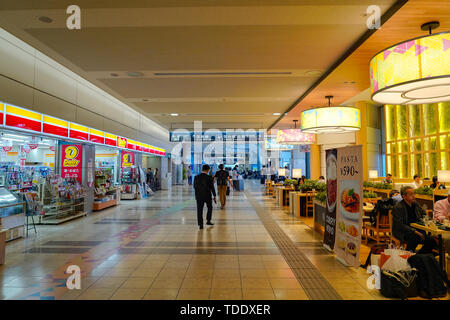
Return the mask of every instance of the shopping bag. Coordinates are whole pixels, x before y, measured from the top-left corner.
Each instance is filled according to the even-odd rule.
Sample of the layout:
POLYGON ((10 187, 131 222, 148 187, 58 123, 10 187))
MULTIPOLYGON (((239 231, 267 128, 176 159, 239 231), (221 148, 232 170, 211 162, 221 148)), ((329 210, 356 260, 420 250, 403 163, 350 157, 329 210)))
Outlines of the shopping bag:
POLYGON ((230 194, 230 188, 231 187, 227 186, 226 195, 229 196, 230 194))
POLYGON ((411 270, 411 266, 409 264, 407 259, 414 254, 409 251, 398 249, 386 249, 380 254, 379 265, 380 269, 385 270, 392 272, 404 271, 411 270))

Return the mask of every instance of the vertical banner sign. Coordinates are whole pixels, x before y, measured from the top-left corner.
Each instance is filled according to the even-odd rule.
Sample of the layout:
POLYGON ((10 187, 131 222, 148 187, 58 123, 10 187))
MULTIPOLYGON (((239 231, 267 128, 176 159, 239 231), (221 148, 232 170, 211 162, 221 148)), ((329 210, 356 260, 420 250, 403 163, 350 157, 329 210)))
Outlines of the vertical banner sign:
POLYGON ((336 238, 337 244, 335 251, 338 260, 347 265, 357 267, 361 266, 359 260, 360 254, 363 206, 362 201, 363 174, 362 162, 362 145, 356 146, 338 148, 338 179, 337 208, 338 212, 337 217, 337 233, 336 238))
POLYGON ((326 209, 325 222, 324 239, 323 244, 326 249, 332 252, 335 244, 336 217, 337 197, 337 149, 332 149, 330 150, 326 150, 326 160, 327 196, 326 209))
POLYGON ((135 156, 134 152, 121 151, 121 168, 127 168, 134 166, 135 162, 135 156))
POLYGON ((61 178, 67 178, 74 177, 82 184, 82 145, 62 145, 61 168, 61 178))

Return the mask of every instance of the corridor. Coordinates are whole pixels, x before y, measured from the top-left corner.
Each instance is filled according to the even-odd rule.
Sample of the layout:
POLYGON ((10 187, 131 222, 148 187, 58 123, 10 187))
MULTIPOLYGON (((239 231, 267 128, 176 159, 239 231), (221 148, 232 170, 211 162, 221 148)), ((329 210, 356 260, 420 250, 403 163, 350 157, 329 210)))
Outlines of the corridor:
POLYGON ((120 206, 100 212, 57 226, 37 226, 38 234, 31 233, 27 238, 7 243, 6 264, 0 267, 0 299, 51 300, 58 299, 170 299, 202 299, 238 300, 287 299, 303 300, 315 299, 384 299, 377 290, 369 290, 366 285, 368 275, 364 269, 346 268, 336 261, 334 256, 321 247, 321 236, 276 205, 274 200, 262 194, 262 187, 257 181, 247 180, 245 191, 231 193, 225 211, 214 206, 213 217, 214 226, 207 226, 202 230, 198 229, 192 190, 187 186, 174 186, 172 190, 160 191, 148 199, 131 201, 122 201, 120 206), (81 270, 81 290, 66 288, 67 275, 65 271, 69 265, 78 265, 81 270))

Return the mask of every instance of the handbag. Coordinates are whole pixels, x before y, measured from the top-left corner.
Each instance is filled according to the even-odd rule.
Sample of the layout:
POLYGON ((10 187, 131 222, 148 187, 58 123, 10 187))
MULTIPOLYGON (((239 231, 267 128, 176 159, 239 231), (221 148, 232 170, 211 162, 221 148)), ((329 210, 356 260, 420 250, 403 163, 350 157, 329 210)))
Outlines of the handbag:
POLYGON ((230 194, 230 188, 231 187, 227 186, 226 195, 229 196, 230 194))
POLYGON ((388 298, 399 298, 405 300, 409 297, 414 297, 418 296, 417 281, 417 269, 413 269, 409 271, 401 271, 393 273, 388 271, 381 271, 380 276, 380 293, 384 296, 388 298))

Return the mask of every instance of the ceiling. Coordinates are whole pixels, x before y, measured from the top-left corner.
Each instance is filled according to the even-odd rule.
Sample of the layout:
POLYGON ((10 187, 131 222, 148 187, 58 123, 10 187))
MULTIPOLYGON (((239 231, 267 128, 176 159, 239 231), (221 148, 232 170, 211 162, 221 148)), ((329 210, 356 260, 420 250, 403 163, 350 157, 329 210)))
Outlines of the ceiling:
POLYGON ((328 105, 327 95, 333 95, 332 105, 349 104, 358 101, 371 101, 369 68, 369 63, 372 57, 380 51, 405 40, 425 35, 428 33, 421 30, 421 25, 427 22, 438 20, 441 26, 432 32, 439 32, 450 31, 450 0, 409 0, 386 22, 352 53, 303 99, 293 107, 290 112, 272 127, 276 129, 292 127, 293 119, 299 119, 302 111, 312 108, 328 105))
MULTIPOLYGON (((0 4, 0 26, 145 115, 169 129, 177 127, 193 128, 193 120, 201 120, 207 128, 267 128, 280 117, 272 113, 283 113, 318 80, 320 76, 366 32, 366 10, 369 5, 379 5, 383 14, 394 4, 395 0, 209 0, 78 0, 74 2, 81 7, 81 30, 67 30, 66 25, 66 9, 74 0, 2 0, 0 4), (46 23, 39 20, 41 16, 50 17, 54 22, 46 23), (139 77, 129 76, 128 72, 139 72, 139 77)), ((367 88, 368 75, 359 68, 368 69, 368 56, 362 55, 356 59, 358 64, 349 66, 348 80, 357 81, 357 85, 343 85, 318 90, 317 95, 336 94, 336 103, 346 98, 335 93, 342 90, 355 94, 367 88)), ((299 109, 320 102, 314 99, 300 105, 280 122, 279 126, 292 126, 291 118, 298 117, 299 109)), ((372 48, 383 49, 385 43, 396 42, 400 35, 380 39, 375 35, 378 40, 372 48)), ((417 35, 417 23, 409 23, 417 35)), ((412 30, 405 32, 402 37, 408 37, 412 30)))

